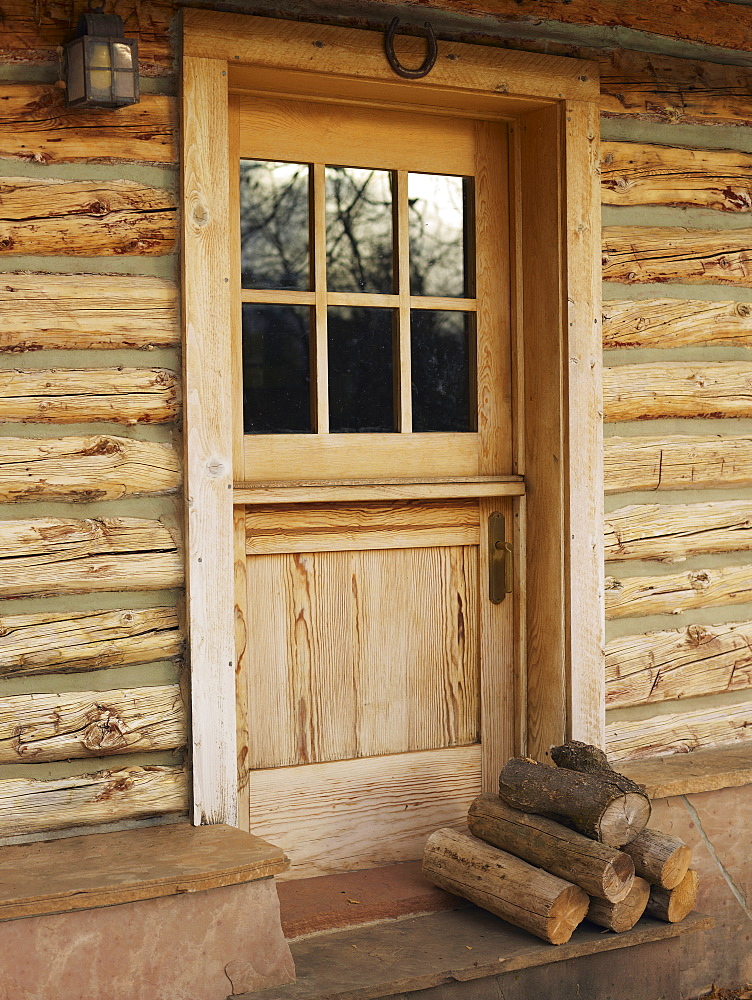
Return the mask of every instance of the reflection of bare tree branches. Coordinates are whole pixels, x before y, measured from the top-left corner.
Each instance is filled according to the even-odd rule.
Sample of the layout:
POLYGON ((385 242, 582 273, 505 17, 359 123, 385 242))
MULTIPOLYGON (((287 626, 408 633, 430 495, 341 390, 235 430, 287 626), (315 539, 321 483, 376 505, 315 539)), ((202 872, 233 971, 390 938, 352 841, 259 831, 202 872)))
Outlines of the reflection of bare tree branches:
POLYGON ((344 291, 391 292, 393 288, 392 265, 392 205, 390 176, 388 172, 355 168, 327 167, 327 286, 333 290, 344 291))
POLYGON ((244 287, 307 289, 309 284, 308 203, 309 199, 308 166, 264 161, 241 160, 240 194, 241 262, 244 287))

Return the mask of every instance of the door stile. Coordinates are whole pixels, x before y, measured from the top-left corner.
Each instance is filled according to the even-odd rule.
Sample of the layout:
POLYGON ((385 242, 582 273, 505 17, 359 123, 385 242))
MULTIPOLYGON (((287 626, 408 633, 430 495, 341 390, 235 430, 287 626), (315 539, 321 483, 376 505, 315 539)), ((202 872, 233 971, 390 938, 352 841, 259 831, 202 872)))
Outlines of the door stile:
POLYGON ((398 268, 398 297, 399 305, 398 318, 397 363, 395 368, 397 407, 397 426, 400 433, 412 433, 412 387, 410 331, 410 283, 409 266, 408 171, 399 169, 396 173, 396 240, 398 268))
POLYGON ((327 320, 326 249, 326 187, 325 164, 315 162, 312 166, 313 206, 313 223, 311 228, 315 298, 314 317, 315 338, 312 338, 311 344, 315 390, 313 424, 317 434, 329 434, 328 349, 327 320))

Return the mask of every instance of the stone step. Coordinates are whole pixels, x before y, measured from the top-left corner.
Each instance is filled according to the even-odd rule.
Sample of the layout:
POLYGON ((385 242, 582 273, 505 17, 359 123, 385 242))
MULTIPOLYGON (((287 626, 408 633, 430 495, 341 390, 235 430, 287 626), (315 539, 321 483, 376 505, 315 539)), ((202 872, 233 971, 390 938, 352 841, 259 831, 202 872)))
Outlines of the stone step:
POLYGON ((473 906, 461 910, 440 912, 363 927, 309 936, 291 942, 297 977, 296 983, 247 995, 247 1000, 405 1000, 524 1000, 545 996, 587 1000, 679 1000, 679 936, 713 927, 713 919, 695 913, 680 924, 669 924, 644 918, 630 931, 616 936, 584 921, 566 945, 551 946, 473 906))

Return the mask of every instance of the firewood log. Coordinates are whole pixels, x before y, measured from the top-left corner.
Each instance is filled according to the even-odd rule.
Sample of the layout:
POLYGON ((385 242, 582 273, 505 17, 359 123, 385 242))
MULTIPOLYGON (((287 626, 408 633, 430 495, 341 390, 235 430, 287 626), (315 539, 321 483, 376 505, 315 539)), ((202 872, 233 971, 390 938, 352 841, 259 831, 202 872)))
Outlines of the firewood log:
POLYGON ((606 754, 598 747, 577 741, 570 741, 562 745, 550 749, 551 756, 557 766, 578 772, 604 777, 616 784, 621 791, 645 795, 645 789, 624 775, 614 770, 608 761, 606 754))
POLYGON ((423 874, 431 882, 484 908, 517 926, 552 944, 566 943, 588 909, 589 899, 582 889, 531 865, 510 854, 489 845, 467 833, 444 827, 429 836, 424 852, 423 874))
POLYGON ((626 897, 631 889, 634 876, 634 865, 630 857, 615 849, 592 840, 548 818, 519 811, 506 804, 498 795, 486 793, 478 796, 471 805, 468 815, 468 825, 472 834, 580 887, 589 894, 615 902, 626 897))
POLYGON ((646 828, 629 844, 622 849, 630 856, 634 863, 636 873, 645 880, 664 889, 670 890, 679 885, 687 873, 692 857, 692 850, 678 838, 646 828))
POLYGON ((510 758, 500 774, 499 789, 501 797, 514 808, 555 818, 586 836, 613 847, 620 847, 634 839, 646 825, 650 814, 650 802, 645 792, 625 791, 606 770, 593 774, 580 773, 564 768, 547 766, 528 759, 510 758))
POLYGON ((590 904, 587 915, 587 919, 594 923, 619 933, 626 931, 632 928, 644 913, 650 894, 650 886, 644 879, 636 877, 629 893, 622 899, 614 903, 604 899, 592 898, 590 904))
POLYGON ((698 873, 693 870, 689 870, 682 881, 674 888, 669 890, 656 886, 651 887, 649 900, 645 912, 658 919, 673 923, 682 921, 693 909, 695 905, 699 884, 698 873))

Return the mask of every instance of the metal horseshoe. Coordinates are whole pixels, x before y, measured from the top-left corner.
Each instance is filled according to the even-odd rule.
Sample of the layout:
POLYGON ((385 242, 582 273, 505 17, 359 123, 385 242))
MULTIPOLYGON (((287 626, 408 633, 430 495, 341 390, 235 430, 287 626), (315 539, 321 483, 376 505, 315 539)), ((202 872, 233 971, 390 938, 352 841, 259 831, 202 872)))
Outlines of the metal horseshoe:
POLYGON ((394 17, 385 33, 385 53, 390 66, 397 75, 407 79, 418 79, 427 75, 434 67, 437 57, 438 50, 436 38, 432 27, 427 21, 424 25, 428 46, 428 52, 422 65, 416 69, 410 69, 403 66, 396 55, 394 48, 394 39, 399 27, 399 17, 394 17))

